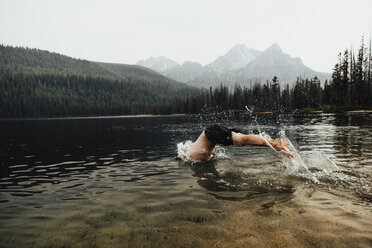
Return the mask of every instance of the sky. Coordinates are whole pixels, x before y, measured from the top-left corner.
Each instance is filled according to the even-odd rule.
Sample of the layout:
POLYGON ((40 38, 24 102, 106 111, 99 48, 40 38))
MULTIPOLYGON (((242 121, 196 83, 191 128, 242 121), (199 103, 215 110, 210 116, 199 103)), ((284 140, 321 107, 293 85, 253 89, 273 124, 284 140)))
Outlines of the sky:
POLYGON ((263 51, 274 43, 278 44, 284 52, 293 57, 300 57, 306 66, 318 71, 330 72, 337 61, 338 53, 352 47, 358 51, 363 35, 367 44, 372 31, 371 0, 232 0, 228 1, 210 0, 135 0, 129 1, 105 0, 0 0, 0 44, 36 48, 59 53, 73 57, 95 61, 131 64, 150 57, 165 56, 179 63, 186 61, 196 61, 204 65, 210 63, 218 57, 227 53, 230 48, 237 44, 244 44, 248 47, 263 51))

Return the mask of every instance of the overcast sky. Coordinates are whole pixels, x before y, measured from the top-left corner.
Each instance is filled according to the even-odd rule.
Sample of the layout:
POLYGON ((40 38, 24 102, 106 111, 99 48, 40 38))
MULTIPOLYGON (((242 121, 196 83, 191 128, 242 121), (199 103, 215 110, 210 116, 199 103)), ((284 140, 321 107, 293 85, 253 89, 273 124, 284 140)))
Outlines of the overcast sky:
POLYGON ((83 0, 0 0, 0 44, 37 48, 60 53, 77 58, 81 58, 96 61, 134 64, 139 60, 155 56, 166 56, 181 64, 186 60, 197 61, 204 65, 224 54, 233 46, 238 43, 246 44, 249 48, 264 50, 274 43, 278 44, 284 52, 294 57, 300 57, 306 66, 319 71, 330 72, 337 60, 337 54, 353 45, 355 50, 359 49, 361 37, 365 36, 366 44, 372 31, 372 0, 311 0, 307 1, 295 0, 233 0, 227 1, 205 0, 187 0, 183 1, 169 0, 141 0, 123 1, 105 0, 99 1, 83 0))

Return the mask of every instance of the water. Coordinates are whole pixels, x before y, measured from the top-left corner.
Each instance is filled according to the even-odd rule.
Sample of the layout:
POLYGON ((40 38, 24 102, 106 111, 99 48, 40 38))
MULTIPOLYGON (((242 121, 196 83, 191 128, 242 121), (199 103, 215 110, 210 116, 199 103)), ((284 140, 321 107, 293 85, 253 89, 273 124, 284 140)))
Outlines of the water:
POLYGON ((372 247, 372 240, 372 114, 294 116, 290 115, 259 115, 255 121, 249 113, 237 116, 227 113, 219 116, 204 115, 187 117, 181 116, 165 117, 65 119, 0 121, 0 247, 276 247, 372 247), (262 131, 274 138, 283 135, 282 129, 303 161, 285 159, 267 147, 218 147, 215 155, 207 162, 186 162, 176 157, 180 150, 189 144, 187 140, 195 140, 203 129, 213 122, 219 122, 247 133, 262 131))

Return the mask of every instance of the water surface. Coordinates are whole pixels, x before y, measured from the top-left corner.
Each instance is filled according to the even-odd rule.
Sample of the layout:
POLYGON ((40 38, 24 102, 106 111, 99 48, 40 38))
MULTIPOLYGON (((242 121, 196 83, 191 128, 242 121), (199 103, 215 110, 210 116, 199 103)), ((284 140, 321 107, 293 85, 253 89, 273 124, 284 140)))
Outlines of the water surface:
POLYGON ((288 115, 259 115, 256 120, 248 114, 237 116, 228 114, 220 116, 171 116, 165 117, 60 119, 38 120, 0 120, 0 247, 353 247, 372 247, 372 135, 372 114, 329 115, 325 114, 304 116, 288 115), (196 139, 203 129, 215 121, 248 133, 263 131, 274 137, 282 130, 294 145, 309 170, 280 157, 270 149, 263 147, 218 147, 217 154, 209 162, 189 163, 177 158, 177 144, 196 139))

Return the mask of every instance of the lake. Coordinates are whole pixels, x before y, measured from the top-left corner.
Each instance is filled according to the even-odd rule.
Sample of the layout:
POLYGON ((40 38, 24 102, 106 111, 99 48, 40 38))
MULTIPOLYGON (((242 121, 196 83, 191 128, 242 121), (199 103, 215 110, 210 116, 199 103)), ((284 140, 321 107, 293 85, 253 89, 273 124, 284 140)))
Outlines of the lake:
POLYGON ((216 115, 90 118, 15 120, 0 120, 0 247, 372 247, 372 114, 332 114, 296 115, 290 114, 253 116, 248 113, 237 115, 227 113, 216 115), (264 132, 272 137, 285 133, 300 155, 294 161, 281 157, 269 148, 252 146, 242 147, 218 147, 214 156, 207 162, 190 163, 177 158, 180 151, 189 140, 195 140, 205 127, 216 122, 239 129, 245 133, 264 132))

